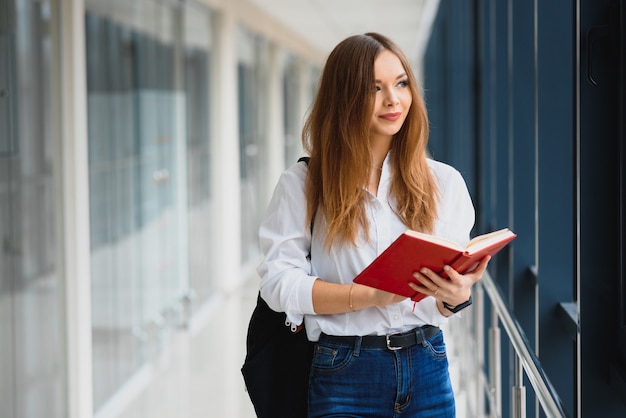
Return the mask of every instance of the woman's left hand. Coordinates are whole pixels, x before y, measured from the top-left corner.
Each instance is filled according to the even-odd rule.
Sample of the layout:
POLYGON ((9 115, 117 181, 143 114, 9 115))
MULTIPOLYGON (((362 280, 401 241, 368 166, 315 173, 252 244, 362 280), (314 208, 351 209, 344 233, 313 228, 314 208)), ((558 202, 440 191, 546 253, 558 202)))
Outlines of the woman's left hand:
POLYGON ((414 273, 415 282, 410 282, 409 285, 413 290, 436 298, 440 306, 442 301, 451 306, 456 306, 467 301, 470 297, 473 284, 480 280, 488 265, 491 256, 485 256, 475 268, 464 274, 460 274, 449 266, 444 266, 444 271, 448 277, 444 278, 439 275, 430 269, 424 268, 419 272, 414 273))

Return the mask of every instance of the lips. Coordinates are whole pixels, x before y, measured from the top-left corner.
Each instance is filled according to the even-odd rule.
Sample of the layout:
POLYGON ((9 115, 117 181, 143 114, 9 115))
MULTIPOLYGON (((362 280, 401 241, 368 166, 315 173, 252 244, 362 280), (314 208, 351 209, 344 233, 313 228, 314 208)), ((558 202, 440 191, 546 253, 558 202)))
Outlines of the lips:
POLYGON ((388 121, 395 121, 399 119, 401 115, 401 112, 397 112, 393 113, 389 113, 385 114, 379 116, 380 118, 388 121))

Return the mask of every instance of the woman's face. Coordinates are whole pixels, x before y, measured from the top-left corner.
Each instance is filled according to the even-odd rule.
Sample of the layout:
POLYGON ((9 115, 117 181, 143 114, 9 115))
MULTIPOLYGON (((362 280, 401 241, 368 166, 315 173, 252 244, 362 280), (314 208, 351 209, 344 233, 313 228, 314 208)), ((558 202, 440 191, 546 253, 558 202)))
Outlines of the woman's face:
POLYGON ((375 83, 375 100, 370 127, 370 140, 375 141, 379 139, 390 140, 401 128, 409 111, 412 101, 412 94, 408 84, 409 80, 404 68, 399 58, 389 50, 383 50, 377 57, 374 63, 375 83))

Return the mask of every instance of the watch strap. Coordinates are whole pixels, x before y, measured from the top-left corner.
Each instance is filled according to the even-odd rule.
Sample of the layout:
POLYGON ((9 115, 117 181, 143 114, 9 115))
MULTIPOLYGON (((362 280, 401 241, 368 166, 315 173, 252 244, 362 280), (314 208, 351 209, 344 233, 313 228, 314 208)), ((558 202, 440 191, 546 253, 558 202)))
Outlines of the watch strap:
POLYGON ((465 302, 455 306, 452 306, 445 302, 446 301, 442 302, 444 307, 448 310, 453 313, 456 313, 466 308, 472 304, 472 297, 470 294, 470 298, 465 302))

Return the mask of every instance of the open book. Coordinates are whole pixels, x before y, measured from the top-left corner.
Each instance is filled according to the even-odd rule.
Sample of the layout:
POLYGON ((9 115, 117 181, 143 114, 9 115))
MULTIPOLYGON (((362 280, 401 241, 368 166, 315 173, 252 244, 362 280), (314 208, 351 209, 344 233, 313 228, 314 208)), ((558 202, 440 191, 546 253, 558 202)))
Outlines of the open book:
POLYGON ((401 235, 355 278, 354 282, 408 297, 415 301, 423 299, 426 295, 415 291, 408 286, 408 282, 415 281, 412 273, 417 272, 422 268, 426 267, 445 277, 443 273, 443 266, 448 265, 460 273, 465 273, 475 267, 481 259, 488 255, 493 256, 515 238, 516 234, 507 228, 478 236, 474 238, 464 247, 448 240, 424 233, 408 230, 401 235))

